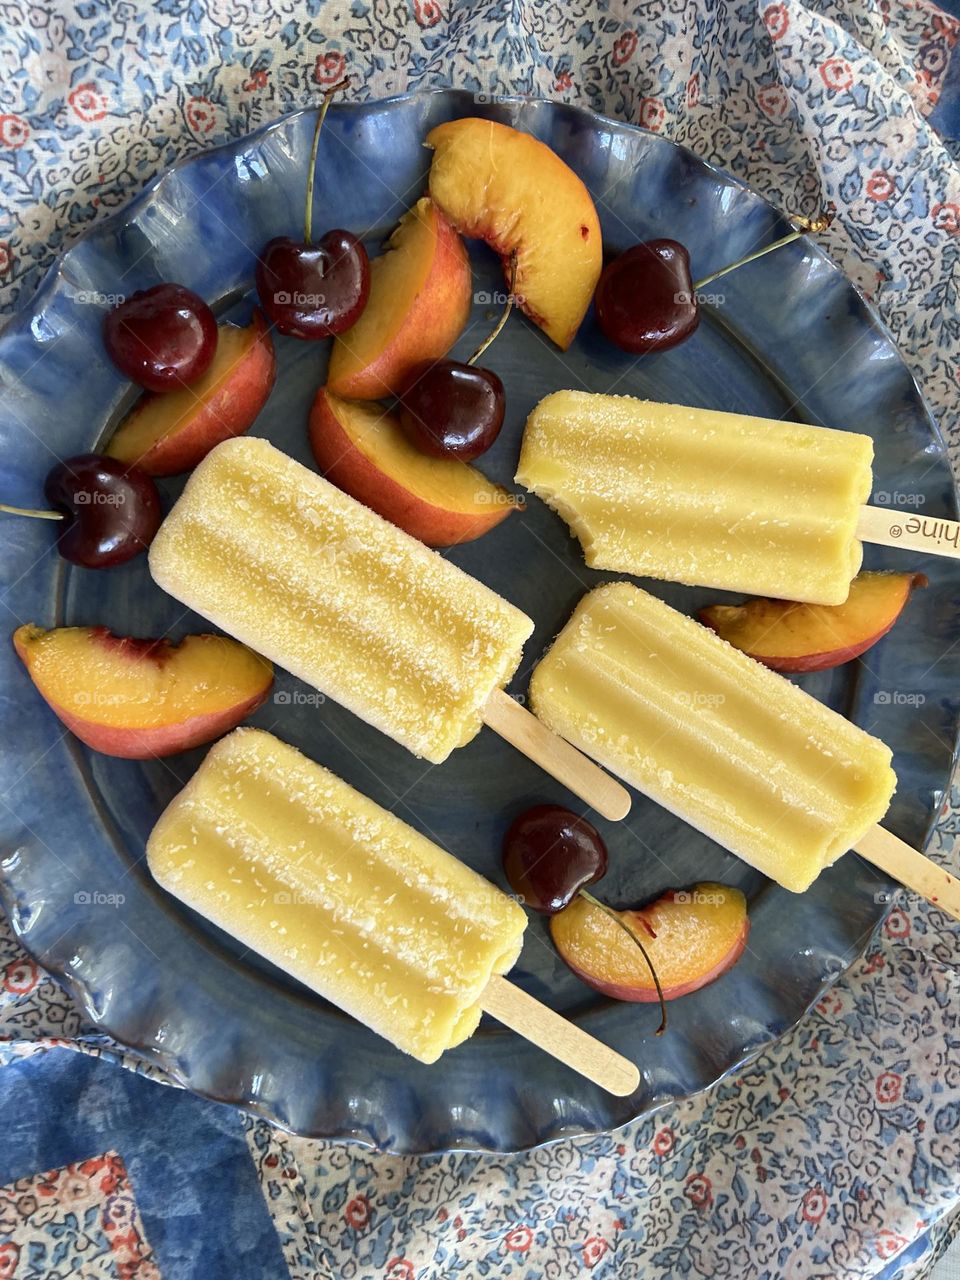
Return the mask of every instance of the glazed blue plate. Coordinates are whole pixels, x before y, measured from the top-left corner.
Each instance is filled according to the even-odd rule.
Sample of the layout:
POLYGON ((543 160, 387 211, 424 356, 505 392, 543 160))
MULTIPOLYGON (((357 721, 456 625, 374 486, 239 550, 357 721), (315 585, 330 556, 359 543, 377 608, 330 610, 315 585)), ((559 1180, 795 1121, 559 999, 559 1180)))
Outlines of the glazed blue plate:
MULTIPOLYGON (((8 644, 2 650, 2 885, 4 901, 22 944, 73 993, 92 1023, 202 1095, 243 1106, 301 1134, 349 1138, 407 1153, 471 1147, 507 1151, 621 1124, 652 1108, 703 1089, 791 1028, 831 980, 860 953, 888 903, 891 885, 853 854, 844 858, 802 896, 790 895, 639 795, 627 822, 601 825, 612 863, 602 891, 613 904, 631 905, 704 878, 739 885, 749 897, 753 933, 742 961, 716 984, 672 1004, 670 1031, 656 1039, 657 1008, 612 1002, 580 983, 556 956, 541 918, 532 918, 516 981, 640 1064, 642 1083, 634 1097, 613 1099, 492 1022, 432 1067, 421 1066, 218 933, 155 887, 143 861, 145 839, 159 814, 197 767, 203 751, 142 763, 102 757, 79 744, 44 705, 8 644)), ((958 515, 944 444, 903 361, 864 300, 813 244, 798 243, 717 283, 718 300, 690 341, 668 353, 632 360, 602 340, 589 316, 572 350, 562 354, 523 318, 514 317, 490 355, 509 396, 506 428, 481 467, 510 487, 525 416, 542 395, 561 387, 608 391, 836 426, 875 437, 877 493, 932 515, 958 515)), ((44 475, 56 458, 99 447, 131 399, 130 390, 105 358, 99 327, 109 299, 169 278, 192 286, 230 319, 249 315, 255 253, 273 235, 298 234, 314 114, 302 113, 176 167, 66 253, 30 303, 0 335, 0 498, 39 505, 44 475)), ((462 115, 487 114, 543 138, 582 176, 597 200, 608 252, 665 233, 689 245, 696 279, 785 232, 783 221, 756 193, 659 137, 567 106, 523 100, 477 105, 470 94, 447 91, 332 109, 321 140, 315 228, 351 227, 374 251, 423 188, 430 156, 421 143, 432 125, 462 115)), ((436 769, 280 672, 273 699, 254 717, 502 885, 498 848, 507 823, 528 804, 573 798, 488 730, 436 769)), ((897 627, 859 662, 803 679, 803 686, 891 744, 901 782, 887 824, 904 839, 922 846, 948 781, 956 741, 960 671, 958 571, 949 561, 926 560, 929 588, 915 594, 897 627)), ((47 523, 4 518, 0 568, 5 624, 105 624, 122 634, 179 636, 206 627, 151 583, 143 557, 109 573, 79 570, 57 558, 47 523)), ((535 499, 483 538, 449 552, 450 557, 532 615, 537 625, 512 691, 523 694, 531 668, 584 591, 608 576, 588 570, 561 520, 535 499)), ((309 465, 306 414, 326 368, 327 346, 279 338, 277 386, 253 430, 309 465)), ((503 287, 494 255, 474 244, 475 306, 456 354, 467 355, 491 321, 490 295, 503 287)), ((689 613, 719 594, 654 583, 651 589, 689 613)), ((866 566, 913 570, 917 556, 868 548, 866 566)), ((167 504, 183 482, 162 484, 167 504)))

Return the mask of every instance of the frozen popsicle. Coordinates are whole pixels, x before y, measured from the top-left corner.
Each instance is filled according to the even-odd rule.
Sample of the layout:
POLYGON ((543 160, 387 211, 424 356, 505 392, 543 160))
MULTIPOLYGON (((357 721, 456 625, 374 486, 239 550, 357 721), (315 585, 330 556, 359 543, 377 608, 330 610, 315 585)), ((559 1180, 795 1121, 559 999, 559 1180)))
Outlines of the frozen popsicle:
POLYGON ((871 491, 873 446, 869 436, 788 422, 584 392, 560 391, 543 398, 528 418, 516 480, 542 497, 571 527, 590 567, 818 604, 843 604, 862 561, 861 539, 935 554, 956 555, 960 526, 863 505, 871 491))
MULTIPOLYGON (((266 732, 240 728, 216 745, 185 789, 169 805, 148 839, 147 856, 151 873, 165 889, 283 970, 422 1062, 429 1063, 474 1034, 484 1007, 505 1003, 506 1012, 530 999, 501 979, 520 954, 527 917, 517 903, 434 843, 337 777, 266 732)), ((541 1010, 559 1025, 561 1037, 582 1037, 577 1052, 597 1053, 603 1080, 628 1093, 638 1082, 636 1068, 555 1014, 541 1010)))
POLYGON ((889 747, 699 624, 631 583, 612 583, 588 592, 533 674, 530 687, 531 707, 548 725, 631 784, 789 890, 803 892, 825 868, 851 848, 953 914, 960 914, 960 882, 876 824, 886 812, 896 784, 889 747))
POLYGON ((243 437, 219 444, 197 468, 151 545, 149 561, 154 580, 170 594, 227 632, 337 701, 421 757, 438 764, 476 735, 484 719, 513 742, 516 717, 526 718, 541 737, 520 747, 606 815, 621 817, 630 803, 625 789, 562 741, 553 738, 501 689, 514 673, 533 624, 525 614, 475 579, 262 439, 243 437))

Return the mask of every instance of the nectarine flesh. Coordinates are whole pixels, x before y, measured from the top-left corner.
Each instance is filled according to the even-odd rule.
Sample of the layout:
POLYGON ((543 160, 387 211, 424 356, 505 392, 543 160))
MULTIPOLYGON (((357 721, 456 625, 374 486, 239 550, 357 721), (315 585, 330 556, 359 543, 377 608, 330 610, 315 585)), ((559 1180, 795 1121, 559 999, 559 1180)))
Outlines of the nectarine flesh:
POLYGON ((466 324, 472 300, 471 270, 463 241, 434 203, 425 197, 406 213, 390 239, 387 252, 372 261, 370 294, 360 320, 334 340, 327 376, 328 388, 338 396, 363 400, 399 395, 417 366, 442 358, 453 345, 466 324))
POLYGON ((810 672, 831 668, 854 659, 879 641, 893 627, 914 588, 926 586, 927 578, 921 573, 869 572, 861 572, 851 584, 848 600, 841 605, 824 606, 764 598, 753 599, 739 606, 715 605, 701 609, 700 619, 730 643, 766 666, 784 672, 810 672))
POLYGON ((476 539, 505 518, 515 505, 512 495, 486 478, 480 471, 462 461, 437 459, 423 454, 410 442, 394 416, 375 403, 344 401, 322 387, 315 399, 310 418, 310 441, 319 469, 333 483, 415 537, 432 546, 451 545, 476 539))
POLYGON ((531 135, 487 119, 465 118, 438 125, 427 135, 426 145, 435 149, 429 177, 429 193, 461 234, 482 239, 500 255, 508 273, 512 253, 516 253, 515 293, 520 307, 562 350, 570 346, 590 303, 602 269, 601 230, 594 203, 584 183, 554 151, 531 135))
POLYGON ((255 311, 249 326, 220 325, 216 356, 205 375, 191 386, 165 394, 145 394, 120 425, 106 448, 107 455, 137 466, 153 476, 172 475, 193 468, 216 445, 249 429, 267 400, 275 379, 275 356, 271 337, 260 311, 255 311))
POLYGON ((68 728, 87 745, 107 755, 138 759, 172 754, 209 741, 232 729, 264 702, 273 682, 272 664, 236 641, 219 635, 191 635, 179 642, 117 637, 102 627, 72 627, 49 630, 25 624, 16 631, 12 641, 40 694, 68 728))
MULTIPOLYGON (((622 920, 637 933, 660 979, 666 1001, 688 994, 716 980, 736 963, 744 949, 750 931, 745 896, 738 890, 722 884, 702 883, 689 890, 671 890, 644 908, 618 912, 622 920)), ((625 931, 601 909, 579 895, 561 912, 550 919, 551 934, 560 956, 584 982, 614 999, 645 1003, 659 1000, 647 960, 625 931)))

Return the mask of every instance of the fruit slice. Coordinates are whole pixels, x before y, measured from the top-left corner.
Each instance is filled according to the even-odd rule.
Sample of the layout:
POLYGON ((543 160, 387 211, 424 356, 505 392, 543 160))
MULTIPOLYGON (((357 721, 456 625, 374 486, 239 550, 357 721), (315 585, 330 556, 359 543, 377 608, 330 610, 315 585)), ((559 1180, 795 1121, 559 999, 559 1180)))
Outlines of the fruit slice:
POLYGON ((463 241, 433 202, 423 197, 402 219, 390 238, 388 251, 372 262, 369 301, 358 321, 335 340, 330 359, 327 385, 335 394, 354 399, 375 399, 399 394, 412 371, 420 364, 441 358, 450 349, 465 326, 470 311, 472 292, 470 265, 463 241))
POLYGON ((515 295, 521 308, 562 349, 569 347, 589 305, 602 268, 601 230, 593 201, 582 181, 551 149, 528 134, 488 120, 467 118, 444 123, 430 131, 425 144, 435 150, 429 177, 430 195, 462 235, 481 238, 502 256, 508 279, 511 253, 517 254, 515 295))
POLYGON ((248 326, 220 325, 216 356, 206 374, 191 386, 165 394, 147 394, 137 402, 110 440, 105 453, 124 462, 134 463, 150 475, 165 476, 192 469, 216 444, 246 431, 253 423, 270 394, 275 376, 275 356, 271 337, 261 313, 256 310, 248 326))
POLYGON ((766 665, 781 672, 809 672, 827 669, 845 663, 866 651, 893 627, 914 588, 927 586, 927 577, 921 573, 862 572, 852 581, 848 598, 842 605, 824 606, 764 598, 750 600, 740 606, 714 605, 700 610, 700 619, 730 643, 766 665))
POLYGON ((378 404, 344 401, 323 387, 317 393, 311 413, 309 428, 312 449, 321 472, 339 487, 415 537, 432 546, 447 546, 476 539, 504 519, 517 504, 515 497, 465 462, 432 458, 418 451, 401 429, 396 418, 378 404))
MULTIPOLYGON (((750 929, 745 897, 739 890, 717 883, 701 883, 688 890, 670 890, 648 906, 616 913, 639 936, 662 983, 664 998, 670 1000, 688 994, 716 980, 736 963, 745 948, 750 929)), ((656 1002, 658 997, 649 968, 641 952, 626 932, 601 909, 579 896, 550 921, 551 934, 560 956, 584 982, 612 998, 633 1002, 656 1002)))
POLYGON ((75 627, 46 630, 34 625, 23 625, 14 633, 13 644, 41 695, 68 728, 87 745, 107 755, 137 759, 174 754, 209 741, 235 727, 265 701, 273 681, 272 664, 234 640, 218 635, 190 635, 175 645, 165 639, 149 640, 116 637, 105 627, 75 627))

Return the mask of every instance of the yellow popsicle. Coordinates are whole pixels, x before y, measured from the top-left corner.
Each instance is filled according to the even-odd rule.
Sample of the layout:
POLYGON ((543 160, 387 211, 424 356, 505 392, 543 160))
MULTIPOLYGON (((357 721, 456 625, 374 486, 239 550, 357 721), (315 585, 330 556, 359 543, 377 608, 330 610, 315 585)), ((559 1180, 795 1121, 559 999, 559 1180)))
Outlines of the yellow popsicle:
POLYGON ((479 1000, 492 975, 508 972, 520 953, 526 918, 518 904, 434 843, 327 770, 264 731, 241 728, 214 746, 189 784, 166 809, 150 837, 146 851, 152 876, 170 893, 409 1054, 428 1064, 473 1033, 482 1015, 479 1000))
POLYGON ((584 392, 560 391, 543 398, 527 420, 516 481, 539 495, 572 527, 590 567, 698 585, 821 604, 842 604, 863 559, 856 528, 871 489, 873 446, 868 436, 788 422, 584 392))
POLYGON ((630 583, 613 583, 588 593, 535 671, 530 684, 531 708, 548 726, 642 792, 791 891, 804 891, 823 869, 854 845, 885 813, 896 785, 889 748, 779 675, 755 662, 706 628, 630 583))
POLYGON ((219 444, 198 467, 152 543, 148 560, 155 581, 166 591, 233 636, 337 701, 420 756, 437 764, 479 732, 484 707, 493 691, 508 683, 534 623, 499 595, 262 439, 242 437, 219 444))

